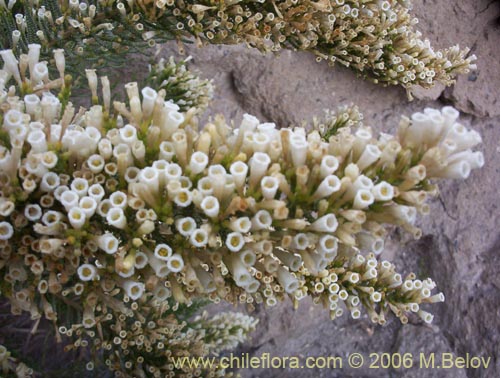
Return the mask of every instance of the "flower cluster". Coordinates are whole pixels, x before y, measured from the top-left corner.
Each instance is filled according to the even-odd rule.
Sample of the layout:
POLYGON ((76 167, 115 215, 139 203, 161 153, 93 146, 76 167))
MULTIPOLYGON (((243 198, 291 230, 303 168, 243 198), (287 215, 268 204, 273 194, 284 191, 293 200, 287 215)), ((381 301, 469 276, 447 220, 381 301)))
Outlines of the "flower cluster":
POLYGON ((186 68, 186 64, 191 57, 177 64, 172 57, 167 61, 160 59, 159 62, 151 67, 150 73, 146 81, 147 85, 158 90, 164 89, 165 93, 165 97, 173 101, 179 107, 181 111, 186 111, 193 108, 201 112, 206 109, 213 96, 213 85, 211 80, 203 80, 186 68))
POLYGON ((418 20, 410 15, 411 2, 398 0, 363 1, 325 0, 281 0, 270 2, 250 0, 215 2, 203 2, 164 0, 152 1, 88 1, 68 0, 56 2, 51 0, 48 4, 36 3, 32 13, 26 15, 21 2, 12 1, 7 5, 0 1, 0 11, 5 22, 7 32, 0 38, 1 46, 26 51, 29 43, 42 43, 47 54, 55 47, 65 48, 74 64, 91 61, 98 65, 120 63, 119 53, 138 51, 145 45, 153 46, 158 42, 174 39, 181 41, 188 38, 195 39, 200 46, 207 43, 222 44, 244 43, 264 51, 277 51, 284 48, 311 51, 319 61, 325 60, 332 64, 338 62, 377 82, 402 85, 407 88, 417 84, 427 88, 438 82, 449 85, 456 75, 474 69, 474 56, 466 58, 469 49, 460 50, 458 46, 436 52, 414 27, 418 20))
POLYGON ((94 333, 111 311, 123 318, 142 306, 148 311, 148 301, 162 303, 171 298, 177 303, 188 303, 200 296, 237 303, 274 305, 288 297, 296 304, 308 295, 327 308, 334 319, 346 312, 358 319, 364 306, 372 321, 383 324, 389 311, 406 323, 409 312, 415 312, 427 323, 433 318, 421 305, 444 300, 443 293, 431 294, 436 284, 430 279, 418 280, 413 273, 403 278, 390 262, 376 258, 383 250, 387 224, 397 225, 419 238, 421 231, 414 225, 418 214, 428 214, 427 198, 438 192, 430 178, 464 178, 484 164, 482 153, 471 150, 482 141, 480 135, 457 122, 458 113, 454 108, 430 109, 402 118, 397 136, 382 134, 376 139, 371 128, 362 125, 355 109, 344 110, 337 116, 331 114, 315 131, 302 128, 277 129, 274 123, 260 123, 256 118, 246 114, 239 128, 233 129, 218 115, 200 130, 195 111, 180 112, 178 106, 165 98, 165 91, 126 83, 127 103, 114 102, 111 110, 107 85, 103 86, 102 105, 97 94, 97 76, 93 70, 87 72, 95 106, 75 112, 71 102, 64 102, 67 81, 53 80, 39 71, 47 65, 33 61, 24 68, 16 62, 11 51, 1 51, 4 62, 0 103, 3 121, 0 154, 0 258, 0 291, 10 299, 13 312, 30 311, 34 320, 42 315, 56 323, 58 316, 50 298, 82 304, 82 328, 94 333), (22 85, 5 87, 11 77, 22 85), (340 127, 330 134, 324 124, 340 127), (49 92, 60 86, 59 97, 49 92))
POLYGON ((248 334, 254 330, 257 321, 250 317, 239 313, 221 313, 210 319, 205 313, 192 320, 184 320, 183 307, 169 301, 159 301, 150 296, 148 301, 145 297, 133 302, 131 307, 106 294, 102 298, 102 304, 98 305, 100 293, 96 292, 87 296, 86 306, 91 306, 93 311, 99 312, 98 317, 91 319, 95 327, 89 325, 86 314, 89 310, 83 309, 83 323, 75 323, 68 327, 60 326, 57 331, 75 341, 64 348, 68 351, 79 348, 89 348, 94 358, 85 366, 88 371, 97 370, 96 362, 102 359, 109 370, 114 371, 116 377, 175 377, 184 378, 196 376, 230 378, 235 376, 216 365, 217 358, 211 358, 214 364, 197 366, 187 363, 181 364, 183 358, 201 358, 217 354, 222 350, 232 349, 245 340, 248 334))
POLYGON ((33 370, 23 363, 14 358, 6 347, 0 344, 0 371, 6 378, 11 376, 20 378, 31 377, 33 373, 33 370))
MULTIPOLYGON (((50 79, 47 63, 38 61, 40 45, 30 45, 28 55, 21 55, 19 63, 11 50, 0 51, 4 66, 0 74, 0 294, 10 299, 12 313, 19 316, 23 310, 29 312, 34 323, 32 333, 36 332, 43 316, 54 323, 57 341, 67 337, 71 342, 65 349, 87 348, 95 358, 85 366, 92 371, 100 359, 118 376, 232 377, 216 365, 208 367, 174 366, 172 358, 184 356, 204 357, 234 346, 254 329, 256 322, 253 318, 240 314, 221 314, 211 320, 204 316, 191 322, 189 314, 198 307, 196 302, 188 309, 169 299, 174 288, 158 275, 140 276, 140 271, 148 264, 147 250, 129 250, 120 243, 142 244, 140 239, 128 239, 128 227, 122 228, 125 215, 135 206, 145 211, 134 214, 146 233, 151 221, 144 223, 139 217, 154 217, 154 211, 148 211, 138 198, 124 196, 119 187, 127 183, 118 177, 118 169, 123 173, 122 157, 118 157, 115 166, 107 164, 97 168, 101 161, 97 154, 111 147, 105 141, 106 129, 119 131, 115 126, 123 121, 121 116, 110 114, 110 82, 105 76, 101 78, 104 105, 96 105, 77 113, 69 99, 71 80, 65 73, 65 57, 59 50, 54 53, 59 79, 50 79), (114 207, 121 201, 124 212, 114 216, 114 207), (132 276, 129 271, 131 261, 139 276, 132 276), (117 169, 111 182, 110 169, 117 169)), ((173 88, 181 89, 178 98, 184 106, 195 104, 205 106, 211 86, 171 62, 158 71, 170 69, 163 77, 184 78, 179 85, 170 80, 160 92, 160 97, 173 88)), ((32 376, 26 367, 2 352, 0 362, 5 369, 17 370, 19 376, 32 376)), ((93 101, 97 103, 97 77, 94 70, 86 70, 93 101)), ((192 109, 180 117, 194 116, 200 109, 192 109)), ((142 117, 148 118, 147 106, 141 104, 142 117)), ((151 139, 154 135, 138 131, 137 135, 151 139)), ((123 126, 120 130, 125 138, 129 128, 123 126)), ((146 150, 143 159, 150 160, 151 152, 146 150)), ((165 106, 178 108, 171 100, 165 106)), ((157 94, 145 89, 142 95, 157 94)), ((134 173, 127 167, 127 176, 134 173)), ((175 264, 175 256, 169 262, 175 264)))

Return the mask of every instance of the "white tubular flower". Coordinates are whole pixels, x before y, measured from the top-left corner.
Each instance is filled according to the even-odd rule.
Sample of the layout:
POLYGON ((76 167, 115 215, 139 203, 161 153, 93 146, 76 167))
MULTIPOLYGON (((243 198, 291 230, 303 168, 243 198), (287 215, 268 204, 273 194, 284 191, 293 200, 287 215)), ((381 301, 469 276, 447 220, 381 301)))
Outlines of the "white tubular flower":
POLYGON ((463 151, 452 155, 448 157, 447 161, 448 165, 453 164, 460 161, 466 161, 470 165, 471 169, 475 169, 483 167, 485 162, 483 153, 478 151, 479 152, 473 152, 469 149, 470 150, 463 151))
POLYGON ((297 250, 303 250, 307 249, 310 243, 309 237, 304 233, 299 233, 294 236, 292 240, 291 247, 297 250))
POLYGON ((4 200, 2 197, 0 200, 0 216, 7 217, 11 215, 15 209, 15 203, 9 200, 4 200))
POLYGON ((65 60, 64 49, 54 49, 53 52, 56 65, 58 71, 60 76, 60 78, 64 78, 65 64, 65 60))
POLYGON ((170 271, 174 273, 177 273, 183 270, 185 264, 183 259, 181 255, 179 254, 173 254, 167 262, 167 266, 170 271))
POLYGON ((175 194, 174 199, 175 204, 180 207, 187 207, 192 203, 193 199, 192 194, 189 190, 185 189, 181 189, 175 194))
POLYGON ((92 69, 85 69, 86 76, 88 81, 89 88, 91 91, 92 97, 95 98, 97 97, 97 92, 98 80, 96 72, 96 70, 92 69))
POLYGON ((179 111, 170 111, 166 116, 162 125, 160 125, 162 136, 169 137, 172 135, 185 120, 185 118, 183 114, 178 112, 179 111))
POLYGON ((153 110, 158 94, 155 90, 149 87, 144 87, 141 91, 143 97, 142 106, 142 110, 145 118, 148 118, 153 112, 153 110))
POLYGON ((202 177, 198 182, 197 187, 199 192, 204 196, 208 196, 212 195, 214 191, 212 183, 212 180, 208 177, 202 177))
POLYGON ((174 197, 182 188, 180 181, 178 179, 174 179, 169 181, 166 187, 167 191, 169 197, 174 197))
POLYGON ((82 228, 86 221, 86 217, 85 213, 81 208, 77 207, 74 207, 69 210, 68 214, 68 218, 70 222, 70 223, 75 229, 79 229, 82 228))
POLYGON ((334 156, 330 155, 324 155, 322 159, 320 167, 320 176, 323 178, 327 177, 327 176, 331 175, 338 169, 339 163, 338 159, 334 156))
POLYGON ((95 266, 91 264, 83 264, 78 267, 77 272, 80 280, 83 281, 90 281, 94 280, 97 276, 97 270, 95 266))
POLYGON ((87 165, 88 165, 91 172, 95 174, 100 173, 101 173, 104 168, 104 164, 105 164, 104 158, 100 155, 95 154, 89 157, 87 161, 87 165))
POLYGON ((56 154, 52 151, 46 151, 42 156, 41 162, 43 166, 44 166, 49 169, 51 169, 55 167, 58 161, 58 158, 56 154))
POLYGON ((255 279, 252 279, 249 283, 244 286, 244 288, 246 292, 251 294, 256 293, 260 286, 260 282, 255 279))
MULTIPOLYGON (((255 152, 250 161, 250 181, 251 185, 255 185, 266 173, 271 162, 271 160, 268 154, 260 152, 255 152)), ((236 184, 236 179, 235 182, 236 184)))
POLYGON ((240 218, 236 218, 232 220, 231 221, 229 227, 232 231, 237 232, 244 234, 249 232, 252 226, 252 224, 251 220, 247 217, 242 217, 240 218))
POLYGON ((262 123, 257 126, 257 130, 268 135, 270 135, 272 136, 276 134, 276 124, 271 122, 265 122, 267 123, 262 123))
POLYGON ((45 212, 45 213, 42 218, 42 222, 47 226, 50 226, 59 224, 63 217, 63 214, 59 212, 50 210, 50 211, 45 212))
POLYGON ((34 68, 35 66, 39 61, 41 46, 40 44, 29 44, 28 47, 28 61, 30 76, 32 77, 34 74, 34 68))
MULTIPOLYGON (((118 161, 122 160, 126 165, 129 165, 133 163, 132 147, 125 143, 120 143, 114 146, 112 154, 117 160, 118 161)), ((111 142, 115 142, 112 139, 111 142)))
POLYGON ((160 260, 167 261, 171 258, 173 253, 171 247, 166 244, 157 244, 154 251, 154 256, 160 260))
POLYGON ((163 278, 167 276, 170 272, 170 270, 167 265, 167 262, 163 260, 157 259, 154 255, 150 254, 148 256, 148 263, 155 272, 155 275, 159 277, 159 278, 163 278))
POLYGON ((327 214, 318 219, 313 223, 311 224, 310 229, 314 231, 321 232, 323 232, 334 233, 338 226, 338 224, 337 220, 334 214, 327 214))
POLYGON ((131 151, 132 149, 132 153, 135 158, 140 161, 144 160, 144 159, 146 155, 146 147, 143 141, 136 141, 132 146, 131 151))
POLYGON ((360 171, 362 171, 366 168, 371 165, 379 159, 382 153, 379 148, 375 145, 371 144, 367 144, 369 145, 366 145, 364 150, 357 162, 356 164, 358 165, 360 171))
POLYGON ((110 201, 112 206, 115 207, 120 208, 124 210, 127 206, 127 195, 123 192, 119 191, 112 193, 109 199, 110 201))
POLYGON ((45 239, 41 241, 40 246, 40 251, 45 254, 50 254, 56 251, 57 251, 57 249, 63 245, 63 240, 59 239, 45 239))
POLYGON ((125 229, 127 226, 127 221, 124 214, 123 210, 120 208, 113 207, 107 212, 106 219, 107 221, 110 225, 119 229, 125 229))
POLYGON ((119 242, 118 240, 113 234, 109 233, 104 234, 97 237, 97 243, 98 247, 106 253, 111 255, 117 252, 119 246, 119 242))
POLYGON ((299 167, 304 165, 307 157, 308 143, 303 136, 295 133, 290 135, 290 150, 293 163, 295 167, 299 167))
POLYGON ((375 290, 372 294, 371 292, 370 299, 375 303, 377 303, 381 301, 382 297, 381 293, 376 291, 375 290))
POLYGON ((230 172, 233 177, 235 185, 237 189, 241 190, 245 184, 246 179, 248 172, 248 168, 247 164, 241 161, 237 161, 233 163, 232 163, 230 167, 230 172))
POLYGON ((39 153, 47 151, 47 145, 46 136, 44 132, 40 130, 33 130, 28 134, 27 141, 31 146, 32 152, 37 153, 39 153))
POLYGON ((97 208, 97 203, 95 199, 89 196, 85 196, 80 199, 79 204, 80 209, 83 211, 87 219, 91 218, 95 213, 97 208))
POLYGON ((154 222, 150 220, 147 220, 143 222, 137 230, 137 234, 142 236, 143 235, 147 235, 151 233, 155 230, 155 226, 154 222))
POLYGON ((242 262, 237 254, 233 254, 225 260, 227 262, 227 266, 233 277, 237 286, 242 287, 246 286, 250 282, 252 278, 250 273, 249 273, 248 269, 242 262))
POLYGON ((253 216, 251 221, 252 225, 251 230, 254 231, 265 230, 269 229, 272 225, 272 221, 273 221, 272 217, 268 211, 266 210, 260 210, 253 216))
POLYGON ((196 267, 195 270, 196 276, 201 284, 203 288, 205 293, 210 293, 214 292, 217 288, 214 280, 211 274, 206 271, 200 267, 196 267))
POLYGON ((167 288, 165 286, 159 285, 154 289, 153 294, 154 296, 157 301, 162 302, 168 299, 171 295, 171 291, 167 288))
POLYGON ((39 96, 35 94, 29 94, 24 96, 24 101, 26 112, 32 116, 34 116, 36 112, 40 109, 40 101, 41 103, 39 96))
POLYGON ((244 114, 243 117, 242 121, 240 125, 240 132, 243 131, 253 131, 258 127, 260 122, 259 121, 256 117, 249 114, 244 114))
POLYGON ((418 112, 411 115, 411 124, 407 129, 405 135, 405 143, 413 146, 417 146, 421 144, 426 142, 425 137, 425 132, 429 130, 433 125, 431 120, 428 115, 423 113, 418 112))
POLYGON ((375 255, 379 255, 383 252, 384 248, 384 239, 374 237, 373 235, 367 232, 361 232, 356 235, 356 240, 361 250, 369 252, 373 252, 375 255))
POLYGON ((65 208, 68 212, 74 207, 78 206, 78 203, 80 198, 76 192, 71 190, 65 190, 60 196, 60 201, 61 203, 65 208))
POLYGON ((252 250, 248 249, 246 250, 245 250, 240 253, 239 254, 240 259, 245 266, 249 267, 254 266, 254 265, 256 261, 256 255, 252 250))
POLYGON ((293 294, 299 287, 299 283, 296 277, 289 272, 289 271, 282 267, 279 267, 277 271, 277 278, 279 282, 284 289, 286 293, 291 294, 293 294))
POLYGON ((374 200, 374 196, 369 190, 365 189, 361 189, 356 192, 355 198, 354 196, 353 207, 355 209, 364 209, 373 204, 374 200))
POLYGON ((98 143, 98 149, 99 155, 100 155, 105 159, 110 159, 113 154, 113 146, 110 140, 108 139, 102 138, 98 143))
POLYGON ((134 265, 131 265, 131 267, 123 268, 117 271, 118 275, 123 278, 128 278, 132 277, 135 273, 135 269, 134 265))
POLYGON ((326 256, 331 257, 331 256, 335 257, 338 249, 338 243, 336 238, 330 235, 325 235, 320 238, 318 243, 316 246, 318 252, 324 256, 326 256))
POLYGON ((420 318, 426 323, 428 324, 432 323, 434 317, 431 313, 421 310, 420 309, 417 313, 420 318))
POLYGON ((208 243, 208 234, 206 230, 202 229, 196 229, 191 233, 190 238, 190 243, 195 247, 200 248, 206 246, 208 243))
POLYGON ((75 179, 74 179, 70 186, 72 191, 78 194, 79 198, 87 195, 89 185, 87 180, 83 178, 77 178, 75 179))
POLYGON ((145 290, 145 285, 142 283, 128 280, 128 281, 123 282, 122 286, 124 290, 126 295, 132 300, 134 301, 139 299, 143 294, 145 290))
POLYGON ((168 165, 165 175, 167 182, 174 180, 178 180, 182 175, 182 169, 178 164, 174 163, 168 165))
POLYGON ((274 199, 275 196, 279 187, 279 180, 276 178, 271 176, 267 176, 262 179, 261 184, 261 190, 264 198, 269 199, 274 199))
POLYGON ((208 157, 206 153, 199 151, 197 151, 192 154, 190 159, 189 168, 192 174, 196 175, 204 171, 209 161, 208 157))
POLYGON ((104 188, 99 184, 94 184, 90 186, 88 190, 88 196, 89 196, 96 200, 97 203, 100 203, 105 194, 104 188))
POLYGON ((391 201, 394 196, 394 190, 393 186, 388 183, 384 181, 376 185, 371 189, 371 191, 376 202, 377 201, 391 201))
POLYGON ((136 167, 128 167, 125 172, 125 173, 124 177, 126 182, 129 183, 129 184, 138 182, 140 171, 140 169, 136 167))
POLYGON ((12 75, 18 84, 21 85, 21 79, 19 69, 18 62, 12 50, 1 50, 0 52, 0 56, 1 56, 4 62, 4 68, 3 68, 8 74, 12 75))
POLYGON ((451 106, 446 106, 442 108, 441 113, 443 116, 445 120, 445 126, 446 128, 450 128, 456 121, 459 117, 460 114, 458 110, 457 110, 451 106))
POLYGON ((45 192, 51 192, 55 190, 60 184, 60 179, 58 175, 56 173, 52 172, 46 172, 42 178, 40 185, 40 189, 45 192))
POLYGON ((172 143, 167 141, 164 141, 160 144, 159 149, 159 159, 165 160, 169 162, 170 162, 175 155, 175 152, 174 147, 172 143))
POLYGON ((41 207, 37 204, 30 204, 25 207, 24 216, 30 221, 35 222, 39 220, 42 216, 42 211, 41 207))
POLYGON ((46 82, 48 79, 48 71, 47 62, 40 62, 36 64, 35 65, 33 69, 33 75, 32 77, 34 82, 46 82))
POLYGON ((255 133, 253 139, 253 150, 256 152, 267 152, 268 147, 270 142, 270 139, 268 135, 258 132, 260 133, 255 133))
POLYGON ((130 146, 131 146, 138 140, 137 135, 137 129, 132 125, 128 124, 123 127, 119 129, 119 133, 121 141, 126 144, 130 146))
POLYGON ((241 233, 237 232, 232 232, 227 235, 225 243, 228 249, 232 252, 237 252, 241 250, 244 246, 245 245, 245 241, 241 233))
POLYGON ((4 118, 4 126, 8 132, 14 129, 15 127, 22 126, 24 122, 23 119, 23 113, 18 110, 14 109, 10 109, 5 113, 4 118))
POLYGON ((302 265, 302 260, 300 256, 289 252, 276 249, 272 252, 281 262, 289 268, 289 270, 294 272, 299 270, 302 265))
POLYGON ((461 160, 448 165, 446 168, 438 173, 439 177, 447 178, 452 179, 465 179, 469 177, 471 170, 471 165, 466 161, 461 160))
POLYGON ((318 187, 314 194, 312 198, 315 200, 327 197, 336 192, 340 190, 341 186, 341 183, 338 177, 334 175, 330 175, 325 177, 318 187))
POLYGON ((221 177, 226 175, 226 171, 224 167, 222 165, 218 164, 214 165, 211 165, 208 169, 208 177, 217 179, 221 177))
POLYGON ((218 216, 220 208, 218 199, 216 197, 212 196, 206 196, 202 201, 200 205, 200 207, 205 214, 206 215, 211 218, 214 218, 218 216))
POLYGON ((14 230, 11 224, 7 222, 3 221, 4 222, 0 222, 0 240, 8 240, 13 236, 14 232, 14 230))
POLYGON ((180 234, 187 237, 191 235, 197 227, 196 223, 194 219, 190 217, 185 217, 175 220, 175 225, 180 234))
POLYGON ((449 130, 447 135, 445 139, 453 141, 456 145, 458 150, 461 150, 473 147, 482 141, 480 135, 476 132, 468 132, 466 128, 462 125, 458 123, 454 123, 449 130))

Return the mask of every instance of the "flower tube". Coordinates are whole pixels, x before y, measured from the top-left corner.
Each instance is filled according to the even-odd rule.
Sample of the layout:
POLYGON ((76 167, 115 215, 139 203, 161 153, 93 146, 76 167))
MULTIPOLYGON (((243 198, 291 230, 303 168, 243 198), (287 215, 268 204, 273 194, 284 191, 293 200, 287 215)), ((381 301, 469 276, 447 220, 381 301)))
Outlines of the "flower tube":
POLYGON ((97 270, 95 266, 91 264, 82 264, 77 270, 78 276, 81 281, 90 281, 94 280, 97 276, 97 270))
POLYGON ((97 237, 97 243, 98 247, 106 253, 109 254, 113 254, 117 252, 119 246, 119 242, 118 240, 113 234, 109 233, 104 234, 97 237))

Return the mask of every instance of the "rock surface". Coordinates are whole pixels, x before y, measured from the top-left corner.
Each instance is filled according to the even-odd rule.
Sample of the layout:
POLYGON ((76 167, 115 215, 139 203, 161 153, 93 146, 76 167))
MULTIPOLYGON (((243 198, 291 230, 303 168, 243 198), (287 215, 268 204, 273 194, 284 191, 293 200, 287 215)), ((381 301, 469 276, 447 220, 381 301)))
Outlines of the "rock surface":
MULTIPOLYGON (((472 174, 466 182, 442 182, 440 197, 432 203, 432 216, 419 220, 425 236, 414 242, 401 232, 394 232, 387 242, 388 249, 385 253, 395 261, 399 269, 407 273, 413 271, 422 278, 433 277, 446 296, 446 303, 433 306, 435 317, 432 328, 410 318, 410 325, 404 326, 394 319, 384 327, 372 325, 366 318, 359 321, 344 319, 331 322, 324 310, 304 301, 296 312, 288 302, 271 309, 258 309, 255 314, 261 321, 254 338, 235 353, 248 352, 253 357, 268 352, 273 356, 345 356, 355 352, 363 354, 366 364, 360 369, 348 369, 345 358, 343 369, 243 369, 239 372, 246 378, 267 377, 496 377, 500 376, 500 236, 499 228, 500 146, 500 51, 500 2, 493 0, 433 1, 415 0, 414 14, 420 19, 419 29, 439 48, 458 43, 469 46, 478 57, 478 71, 459 78, 455 86, 447 89, 435 88, 431 92, 419 91, 414 102, 408 102, 405 91, 400 88, 383 88, 357 78, 354 73, 339 66, 332 69, 324 64, 317 64, 310 54, 285 51, 278 56, 266 55, 242 47, 213 46, 202 49, 188 48, 188 53, 194 57, 191 66, 199 69, 205 77, 213 78, 217 88, 212 112, 219 112, 238 123, 243 113, 250 113, 265 121, 276 122, 280 127, 299 123, 322 113, 324 109, 355 103, 363 110, 366 122, 380 131, 393 132, 401 114, 409 115, 428 106, 439 107, 450 103, 463 112, 462 121, 472 126, 483 135, 486 166, 472 174), (442 353, 491 357, 489 369, 418 369, 419 354, 436 353, 436 362, 442 353), (412 369, 369 369, 370 353, 413 353, 414 359, 412 369)), ((174 45, 165 48, 162 55, 177 54, 174 45)))

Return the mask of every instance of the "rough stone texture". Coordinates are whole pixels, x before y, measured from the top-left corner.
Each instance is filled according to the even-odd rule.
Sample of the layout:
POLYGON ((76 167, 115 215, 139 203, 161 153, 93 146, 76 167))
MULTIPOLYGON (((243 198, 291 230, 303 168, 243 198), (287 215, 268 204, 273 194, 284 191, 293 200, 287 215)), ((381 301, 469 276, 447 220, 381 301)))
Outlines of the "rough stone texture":
MULTIPOLYGON (((442 182, 440 197, 432 203, 432 215, 419 221, 425 235, 418 241, 411 240, 403 233, 396 231, 388 238, 386 256, 394 260, 401 271, 408 273, 413 271, 422 278, 432 276, 446 296, 446 303, 432 306, 435 317, 432 327, 426 326, 416 319, 410 319, 410 325, 403 326, 393 319, 385 327, 373 326, 366 318, 355 322, 346 318, 331 322, 324 310, 304 300, 296 312, 288 302, 271 309, 258 309, 255 314, 260 318, 260 326, 253 338, 236 353, 247 352, 256 357, 268 351, 274 356, 344 356, 357 351, 365 356, 365 366, 357 370, 346 368, 344 359, 344 369, 262 370, 240 370, 244 378, 272 377, 500 377, 500 274, 500 247, 498 190, 500 186, 499 163, 500 116, 499 95, 500 78, 498 45, 500 41, 500 2, 487 0, 438 1, 416 0, 414 12, 420 19, 420 30, 439 48, 459 43, 470 46, 478 58, 478 71, 459 78, 456 86, 444 90, 440 88, 416 93, 417 100, 408 103, 405 91, 400 88, 383 88, 357 78, 354 73, 341 67, 331 68, 324 64, 317 64, 310 54, 285 51, 278 56, 264 55, 241 46, 227 47, 187 48, 193 58, 192 66, 201 70, 204 76, 214 78, 217 90, 212 112, 221 112, 237 124, 245 112, 256 115, 263 121, 271 121, 283 126, 300 123, 322 113, 323 109, 356 102, 365 113, 366 122, 381 131, 392 132, 401 114, 408 115, 427 106, 439 107, 450 103, 463 111, 463 123, 471 125, 483 135, 486 166, 464 182, 442 182), (459 356, 472 355, 492 358, 489 369, 420 370, 415 368, 420 352, 427 354, 449 352, 459 356), (413 369, 377 370, 368 368, 369 354, 376 352, 413 353, 415 360, 413 369)), ((163 54, 177 54, 174 45, 167 46, 163 54)))

